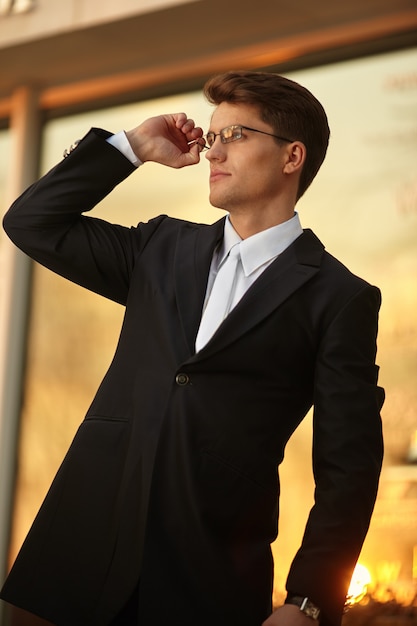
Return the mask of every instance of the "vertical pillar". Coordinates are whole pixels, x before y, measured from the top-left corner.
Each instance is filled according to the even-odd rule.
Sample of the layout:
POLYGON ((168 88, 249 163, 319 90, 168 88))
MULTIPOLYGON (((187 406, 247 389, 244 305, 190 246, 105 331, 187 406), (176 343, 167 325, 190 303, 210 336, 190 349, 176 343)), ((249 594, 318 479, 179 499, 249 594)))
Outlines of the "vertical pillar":
MULTIPOLYGON (((8 567, 8 551, 11 529, 11 521, 17 462, 17 452, 26 351, 26 341, 31 279, 31 262, 27 257, 13 246, 5 236, 0 249, 1 258, 0 262, 3 286, 0 307, 0 584, 4 581, 8 567)), ((41 117, 38 105, 38 95, 36 90, 28 87, 19 87, 12 96, 11 119, 11 150, 8 181, 7 198, 10 202, 38 177, 41 131, 41 117)), ((0 600, 0 624, 6 624, 5 605, 0 600)))

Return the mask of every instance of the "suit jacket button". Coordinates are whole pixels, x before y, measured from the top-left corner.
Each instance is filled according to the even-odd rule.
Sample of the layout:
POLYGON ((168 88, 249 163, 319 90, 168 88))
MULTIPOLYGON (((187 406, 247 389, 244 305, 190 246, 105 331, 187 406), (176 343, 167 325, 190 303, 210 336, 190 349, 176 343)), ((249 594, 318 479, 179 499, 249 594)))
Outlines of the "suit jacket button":
POLYGON ((177 385, 182 386, 189 384, 190 380, 188 375, 184 373, 179 373, 178 375, 177 373, 175 380, 177 384, 177 385))

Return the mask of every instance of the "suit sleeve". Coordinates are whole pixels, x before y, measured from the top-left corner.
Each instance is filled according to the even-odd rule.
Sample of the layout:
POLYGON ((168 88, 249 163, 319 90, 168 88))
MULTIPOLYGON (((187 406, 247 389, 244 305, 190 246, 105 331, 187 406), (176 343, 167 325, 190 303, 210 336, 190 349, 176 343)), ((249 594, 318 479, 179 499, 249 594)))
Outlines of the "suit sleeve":
POLYGON ((324 616, 321 622, 324 626, 339 626, 351 576, 367 532, 376 497, 383 454, 382 433, 380 411, 384 398, 384 391, 377 386, 378 368, 375 364, 377 327, 380 302, 380 290, 365 284, 343 307, 329 325, 322 339, 316 363, 313 429, 313 467, 315 482, 315 503, 310 513, 301 547, 292 564, 287 583, 287 589, 295 594, 307 596, 321 608, 324 616))
POLYGON ((99 129, 92 129, 81 141, 76 149, 66 158, 24 192, 13 204, 4 217, 3 225, 10 239, 31 258, 70 280, 119 303, 125 304, 135 256, 146 238, 140 229, 118 226, 93 217, 81 215, 91 210, 123 180, 136 169, 118 150, 105 141, 109 134, 99 129))

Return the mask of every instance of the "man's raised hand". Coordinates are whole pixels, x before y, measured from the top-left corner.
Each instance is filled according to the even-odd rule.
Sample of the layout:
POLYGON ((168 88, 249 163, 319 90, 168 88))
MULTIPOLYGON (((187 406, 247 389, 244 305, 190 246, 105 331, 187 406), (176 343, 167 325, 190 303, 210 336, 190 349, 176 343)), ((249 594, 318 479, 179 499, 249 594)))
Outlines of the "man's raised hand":
POLYGON ((125 132, 135 154, 142 162, 153 161, 174 168, 179 168, 198 163, 200 159, 200 152, 204 146, 203 131, 200 127, 196 127, 194 121, 187 117, 185 113, 176 113, 149 118, 133 130, 125 132))

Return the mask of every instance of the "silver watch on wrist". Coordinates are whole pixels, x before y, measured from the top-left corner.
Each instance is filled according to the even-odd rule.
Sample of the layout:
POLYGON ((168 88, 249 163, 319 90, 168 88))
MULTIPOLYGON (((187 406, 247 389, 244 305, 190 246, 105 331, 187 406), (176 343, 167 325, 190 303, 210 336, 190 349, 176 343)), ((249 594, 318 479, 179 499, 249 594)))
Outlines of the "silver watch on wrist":
POLYGON ((285 599, 285 604, 291 604, 297 606, 303 614, 315 620, 319 620, 320 615, 321 611, 308 597, 299 596, 295 595, 290 595, 285 599))

